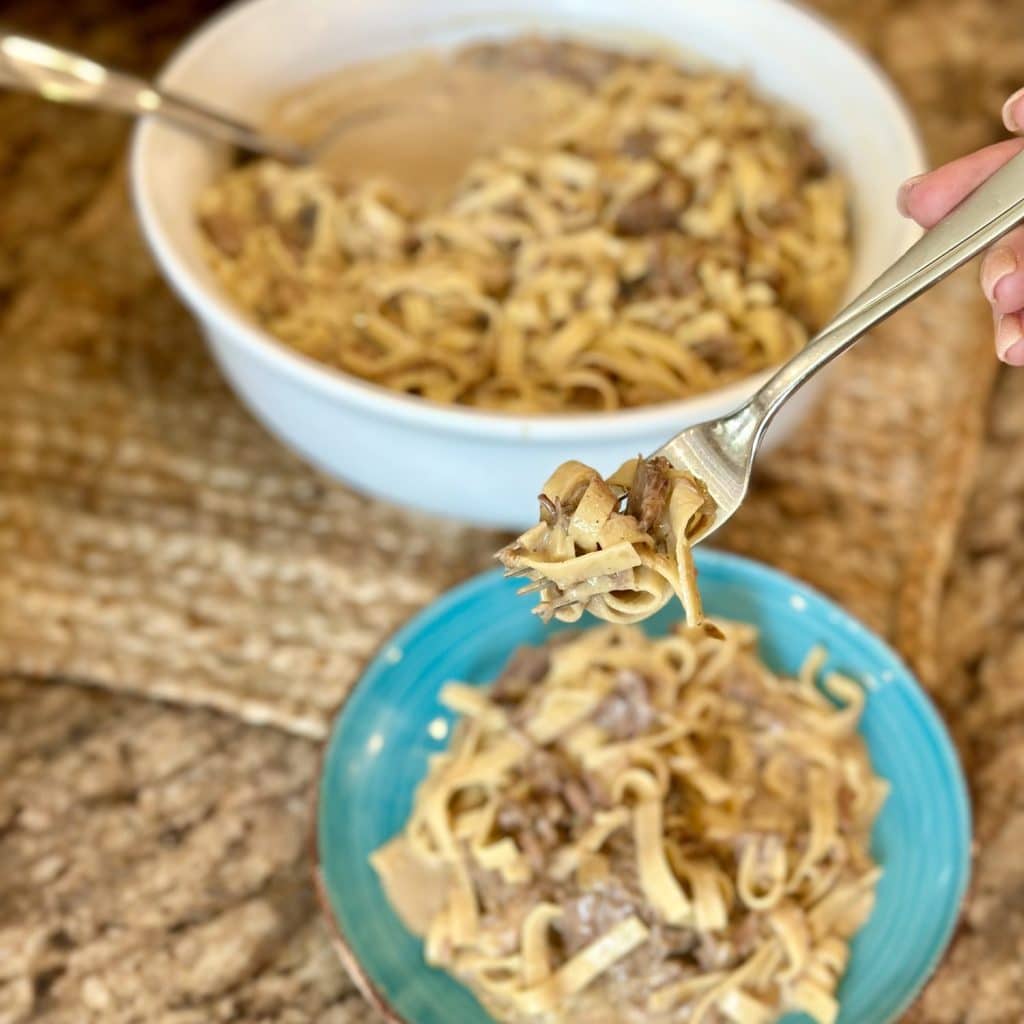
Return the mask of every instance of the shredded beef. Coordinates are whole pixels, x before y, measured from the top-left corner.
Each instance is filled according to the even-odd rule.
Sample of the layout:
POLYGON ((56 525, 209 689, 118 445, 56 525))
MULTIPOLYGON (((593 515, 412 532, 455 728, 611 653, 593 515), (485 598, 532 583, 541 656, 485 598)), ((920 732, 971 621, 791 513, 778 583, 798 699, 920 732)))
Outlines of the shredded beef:
POLYGON ((638 158, 645 158, 653 155, 658 137, 648 129, 642 128, 631 132, 623 139, 622 152, 627 155, 638 158))
POLYGON ((682 180, 669 178, 663 181, 653 189, 634 198, 624 206, 615 219, 615 227, 618 232, 628 236, 642 236, 677 228, 680 215, 689 200, 689 189, 682 180))
POLYGON ((241 254, 244 240, 244 231, 242 225, 231 215, 225 212, 217 212, 202 216, 200 224, 211 241, 223 254, 235 258, 241 254))
POLYGON ((644 531, 649 532, 662 522, 669 495, 671 483, 668 474, 672 467, 667 459, 659 456, 654 458, 641 460, 637 468, 635 479, 627 500, 627 513, 635 517, 644 531))
POLYGON ((292 218, 280 226, 279 231, 283 240, 288 247, 296 256, 300 256, 308 249, 312 242, 319 213, 319 210, 315 203, 305 203, 298 210, 292 218))
POLYGON ((540 682, 547 672, 550 662, 549 649, 523 646, 517 650, 495 682, 491 691, 491 696, 496 703, 504 705, 517 704, 524 699, 531 687, 540 682))
POLYGON ((692 349, 701 358, 716 372, 720 372, 741 369, 745 358, 745 354, 735 338, 728 335, 721 335, 707 338, 693 344, 692 349))
POLYGON ((689 240, 676 234, 662 233, 653 238, 649 272, 642 283, 642 291, 656 297, 671 297, 682 298, 695 292, 701 287, 697 269, 700 258, 700 249, 689 240))

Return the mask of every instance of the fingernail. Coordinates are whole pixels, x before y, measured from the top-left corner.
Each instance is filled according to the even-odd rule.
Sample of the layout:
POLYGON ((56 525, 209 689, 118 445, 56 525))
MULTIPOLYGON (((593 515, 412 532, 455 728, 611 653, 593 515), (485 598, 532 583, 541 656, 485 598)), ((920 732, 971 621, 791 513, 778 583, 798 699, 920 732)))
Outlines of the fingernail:
POLYGON ((922 179, 925 175, 917 175, 908 179, 901 184, 898 190, 896 203, 898 211, 905 217, 909 216, 908 203, 910 195, 915 187, 922 179))
POLYGON ((1021 326, 1019 314, 1011 313, 1000 317, 997 325, 995 341, 996 350, 999 358, 1005 362, 1009 362, 1009 358, 1011 351, 1015 353, 1019 345, 1024 339, 1024 333, 1021 326))
POLYGON ((1018 102, 1024 95, 1024 86, 1013 93, 1005 102, 1002 109, 1002 121, 1009 132, 1017 132, 1021 131, 1021 126, 1018 121, 1015 108, 1018 102))
POLYGON ((982 290, 990 303, 995 302, 994 293, 996 288, 1001 280, 1016 271, 1018 264, 1017 257, 1013 250, 1005 246, 1001 246, 994 249, 986 255, 982 263, 980 278, 982 290))
POLYGON ((1016 367, 1024 366, 1024 339, 1015 343, 1003 354, 1002 359, 1004 363, 1016 367))

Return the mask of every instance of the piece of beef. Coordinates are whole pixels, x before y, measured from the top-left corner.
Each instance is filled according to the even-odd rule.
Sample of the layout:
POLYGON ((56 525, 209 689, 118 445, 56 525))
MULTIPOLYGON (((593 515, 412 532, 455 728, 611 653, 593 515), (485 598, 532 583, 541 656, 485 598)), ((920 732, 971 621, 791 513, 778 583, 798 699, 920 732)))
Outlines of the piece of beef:
POLYGON ((224 211, 219 211, 203 215, 200 219, 201 226, 209 239, 224 255, 235 258, 241 254, 244 242, 244 230, 239 221, 232 215, 224 211))
POLYGON ((557 522, 560 512, 560 508, 559 503, 553 500, 543 493, 538 496, 540 512, 539 519, 549 525, 553 525, 557 522))
POLYGON ((662 233, 653 238, 649 271, 642 283, 643 290, 656 297, 666 297, 681 298, 691 294, 701 287, 697 269, 702 250, 689 240, 672 233, 662 233))
POLYGON ((594 804, 592 795, 585 784, 576 778, 569 778, 565 783, 563 790, 563 797, 570 810, 578 822, 586 822, 592 818, 594 811, 594 804))
POLYGON ((491 697, 497 704, 504 705, 517 704, 523 700, 531 688, 539 682, 547 673, 550 662, 550 655, 547 647, 533 647, 523 646, 516 651, 496 680, 491 690, 491 697))
POLYGON ((814 144, 804 131, 798 131, 795 140, 797 156, 797 173, 798 179, 809 178, 820 178, 828 172, 828 163, 823 153, 814 144))
POLYGON ((654 154, 658 137, 650 129, 642 128, 631 132, 623 140, 621 149, 624 154, 637 158, 647 158, 654 154))
POLYGON ((615 228, 620 234, 628 236, 642 236, 670 230, 678 226, 679 216, 689 201, 690 189, 682 179, 666 178, 653 188, 629 201, 619 212, 615 220, 615 228))
POLYGON ((739 369, 744 363, 746 356, 736 338, 729 335, 717 335, 692 344, 692 351, 706 361, 711 368, 718 372, 739 369))
POLYGON ((301 258, 311 244, 313 239, 319 214, 319 208, 315 203, 307 202, 300 206, 292 218, 279 225, 278 229, 283 241, 297 258, 301 258))
POLYGON ((636 518, 642 530, 649 532, 662 522, 671 487, 670 475, 671 465, 666 458, 659 456, 648 459, 642 459, 638 465, 635 478, 627 499, 626 512, 636 518))

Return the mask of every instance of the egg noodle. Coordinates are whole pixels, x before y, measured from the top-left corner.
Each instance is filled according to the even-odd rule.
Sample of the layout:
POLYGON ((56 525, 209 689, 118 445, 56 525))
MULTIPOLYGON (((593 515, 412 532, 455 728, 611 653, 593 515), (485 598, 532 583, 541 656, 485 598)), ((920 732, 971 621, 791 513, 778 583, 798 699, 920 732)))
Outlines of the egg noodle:
POLYGON ((851 267, 846 186, 814 146, 801 120, 732 73, 683 69, 662 56, 621 54, 577 42, 529 38, 469 47, 450 58, 451 67, 483 69, 531 85, 532 132, 472 158, 438 200, 424 203, 385 174, 343 184, 319 167, 291 167, 266 159, 231 170, 205 192, 198 209, 211 268, 229 295, 248 315, 287 345, 315 359, 390 389, 438 401, 520 413, 609 410, 691 397, 778 364, 797 352, 834 311, 851 267))
POLYGON ((837 1019, 836 987, 848 960, 848 941, 870 914, 879 873, 869 853, 870 830, 888 789, 875 775, 857 729, 865 694, 855 681, 832 673, 816 684, 824 652, 814 651, 796 678, 777 677, 758 659, 754 629, 721 620, 721 640, 686 626, 654 640, 633 626, 605 625, 519 653, 490 691, 451 683, 441 698, 460 717, 447 750, 433 757, 404 830, 371 858, 394 907, 409 928, 425 940, 426 959, 466 982, 496 1020, 510 1024, 670 1024, 768 1024, 788 1010, 803 1010, 821 1024, 837 1019))
POLYGON ((537 612, 546 622, 553 617, 566 622, 577 621, 585 610, 608 622, 635 623, 655 613, 675 595, 680 598, 689 624, 714 631, 714 625, 704 622, 691 545, 714 520, 715 506, 702 482, 675 468, 664 457, 630 459, 605 481, 597 471, 573 460, 564 464, 545 482, 540 497, 541 521, 497 554, 510 575, 526 576, 532 581, 523 591, 540 591, 537 612))

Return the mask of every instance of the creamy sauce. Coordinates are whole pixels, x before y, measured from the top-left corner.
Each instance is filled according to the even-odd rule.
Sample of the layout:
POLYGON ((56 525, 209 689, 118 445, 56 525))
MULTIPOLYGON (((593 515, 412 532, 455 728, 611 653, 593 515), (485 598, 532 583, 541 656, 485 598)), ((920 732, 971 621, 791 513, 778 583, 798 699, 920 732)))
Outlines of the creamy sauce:
POLYGON ((535 73, 457 63, 438 55, 419 53, 351 66, 311 83, 283 97, 269 115, 268 127, 316 149, 316 162, 341 184, 350 185, 381 176, 403 188, 414 202, 429 208, 442 203, 471 161, 506 145, 530 145, 561 104, 570 103, 572 90, 557 86, 552 78, 535 73))

